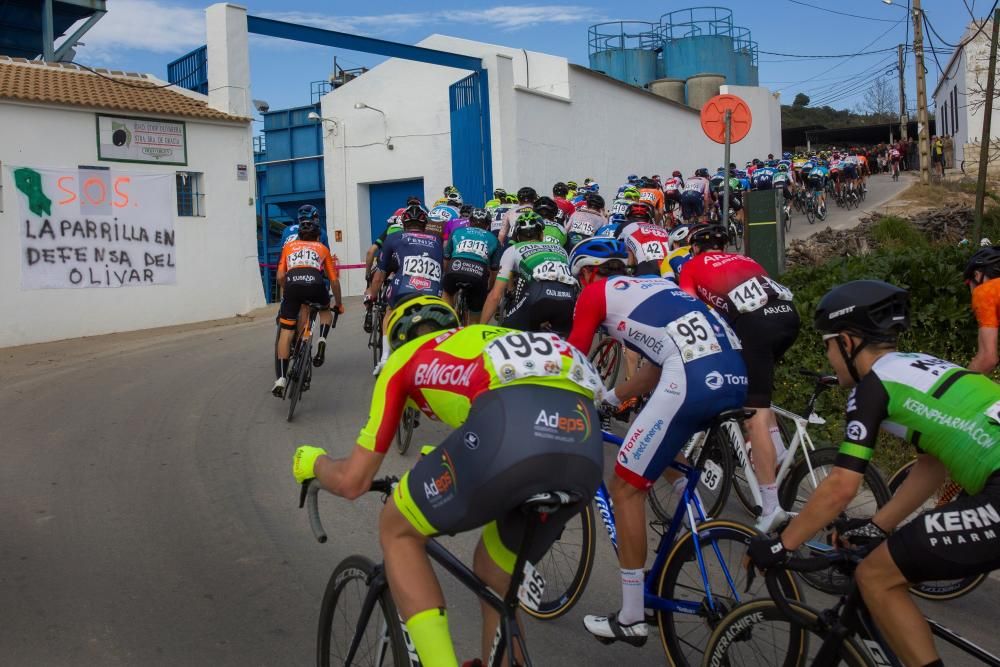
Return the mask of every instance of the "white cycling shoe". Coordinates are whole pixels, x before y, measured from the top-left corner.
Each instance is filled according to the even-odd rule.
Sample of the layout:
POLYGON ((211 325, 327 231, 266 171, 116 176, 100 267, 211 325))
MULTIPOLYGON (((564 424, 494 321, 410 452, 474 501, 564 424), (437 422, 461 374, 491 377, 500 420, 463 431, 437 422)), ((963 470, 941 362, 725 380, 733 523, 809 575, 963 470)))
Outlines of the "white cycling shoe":
POLYGON ((284 376, 277 379, 274 384, 271 391, 273 396, 280 398, 283 396, 287 384, 287 380, 284 376))
POLYGON ((607 644, 617 641, 622 641, 632 646, 641 647, 646 643, 648 636, 648 625, 644 620, 628 625, 620 624, 617 619, 617 611, 607 616, 586 615, 583 620, 586 630, 601 642, 607 644))
POLYGON ((755 529, 762 533, 768 533, 780 526, 795 516, 798 513, 787 512, 779 506, 771 513, 760 517, 755 524, 755 529))
POLYGON ((372 373, 373 377, 377 377, 380 373, 385 364, 386 363, 380 361, 375 367, 372 373))

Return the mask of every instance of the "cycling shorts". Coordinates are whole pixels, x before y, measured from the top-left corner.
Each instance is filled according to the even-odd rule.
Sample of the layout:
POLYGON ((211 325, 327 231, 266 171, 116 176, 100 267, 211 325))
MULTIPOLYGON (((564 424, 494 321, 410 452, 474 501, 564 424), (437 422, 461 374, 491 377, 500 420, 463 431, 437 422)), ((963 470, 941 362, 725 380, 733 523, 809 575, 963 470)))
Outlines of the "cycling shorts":
POLYGON ((603 458, 600 422, 592 401, 580 394, 558 388, 532 385, 520 385, 488 391, 475 399, 465 423, 449 435, 436 450, 420 459, 403 477, 392 495, 398 509, 422 535, 453 535, 484 526, 483 541, 495 563, 511 574, 528 519, 518 508, 521 503, 535 494, 553 491, 571 491, 580 494, 581 502, 561 508, 538 526, 526 553, 529 560, 537 563, 562 532, 563 525, 591 501, 602 480, 603 458))
POLYGON ((894 562, 909 582, 959 579, 1000 569, 1000 512, 1000 473, 994 473, 986 482, 981 492, 971 496, 962 496, 951 502, 923 513, 896 531, 887 540, 889 552, 894 562))
POLYGON ((682 193, 680 201, 682 209, 682 214, 685 219, 689 219, 704 214, 704 197, 701 193, 694 191, 686 191, 682 193))
POLYGON ((489 284, 489 272, 487 267, 484 263, 461 259, 454 259, 443 279, 442 286, 442 291, 450 295, 455 295, 460 288, 464 288, 466 300, 470 311, 475 312, 481 312, 488 292, 489 284))
POLYGON ((633 275, 639 276, 650 275, 660 277, 660 266, 663 261, 663 258, 660 259, 650 260, 638 263, 634 268, 633 275))
POLYGON ((750 313, 739 316, 730 324, 742 343, 742 356, 747 368, 748 383, 746 408, 770 408, 774 384, 774 368, 797 338, 800 326, 800 318, 791 301, 773 300, 768 305, 750 313))
POLYGON ((402 298, 411 294, 424 294, 434 296, 440 296, 441 290, 441 283, 436 281, 418 278, 408 278, 397 273, 392 280, 387 297, 389 307, 393 308, 402 298))
POLYGON ((631 425, 618 452, 615 469, 618 477, 637 489, 646 490, 652 487, 690 438, 696 433, 707 428, 708 422, 721 412, 742 407, 745 401, 747 379, 744 366, 735 350, 716 354, 686 365, 679 353, 671 356, 664 362, 660 378, 647 403, 631 425))
POLYGON ((733 212, 738 212, 743 209, 742 197, 739 193, 731 192, 729 205, 733 212))
POLYGON ((278 320, 281 327, 287 329, 294 329, 298 320, 298 316, 302 305, 309 303, 319 303, 322 311, 330 308, 330 295, 322 278, 305 273, 291 274, 287 276, 279 311, 278 320))
POLYGON ((527 287, 520 299, 513 306, 503 322, 502 326, 527 331, 541 331, 544 325, 550 330, 564 337, 567 336, 571 328, 577 289, 573 286, 555 281, 532 281, 527 287))
POLYGON ((848 179, 858 179, 858 170, 856 165, 850 163, 846 163, 843 167, 843 176, 848 179))

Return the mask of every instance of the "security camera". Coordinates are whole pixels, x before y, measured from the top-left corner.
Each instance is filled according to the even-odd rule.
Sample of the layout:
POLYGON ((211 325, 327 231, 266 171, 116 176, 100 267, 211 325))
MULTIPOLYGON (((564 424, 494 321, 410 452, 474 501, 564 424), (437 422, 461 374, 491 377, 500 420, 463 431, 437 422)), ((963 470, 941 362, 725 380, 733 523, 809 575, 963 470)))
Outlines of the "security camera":
POLYGON ((269 110, 269 105, 266 101, 254 99, 253 103, 258 112, 263 113, 267 113, 269 110))

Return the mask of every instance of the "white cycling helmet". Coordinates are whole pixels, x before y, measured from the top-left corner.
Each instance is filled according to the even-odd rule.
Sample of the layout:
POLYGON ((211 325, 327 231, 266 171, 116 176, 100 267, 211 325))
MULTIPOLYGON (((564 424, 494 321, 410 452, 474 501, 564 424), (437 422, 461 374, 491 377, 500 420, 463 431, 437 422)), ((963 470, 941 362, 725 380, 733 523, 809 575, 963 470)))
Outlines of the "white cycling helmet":
POLYGON ((685 246, 691 230, 690 225, 678 225, 669 232, 668 237, 671 247, 685 246))
POLYGON ((464 203, 463 199, 461 195, 458 191, 453 191, 447 195, 447 200, 449 205, 453 205, 460 206, 464 203))

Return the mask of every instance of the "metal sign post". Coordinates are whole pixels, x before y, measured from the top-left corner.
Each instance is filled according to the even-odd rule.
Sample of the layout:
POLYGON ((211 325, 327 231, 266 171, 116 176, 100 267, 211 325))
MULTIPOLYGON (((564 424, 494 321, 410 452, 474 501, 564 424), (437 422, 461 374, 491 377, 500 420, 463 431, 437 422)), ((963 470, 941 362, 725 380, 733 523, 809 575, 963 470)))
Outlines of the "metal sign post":
POLYGON ((723 227, 728 229, 730 192, 729 167, 731 156, 731 131, 732 109, 725 109, 724 122, 725 126, 724 133, 724 182, 723 199, 722 222, 723 227))

